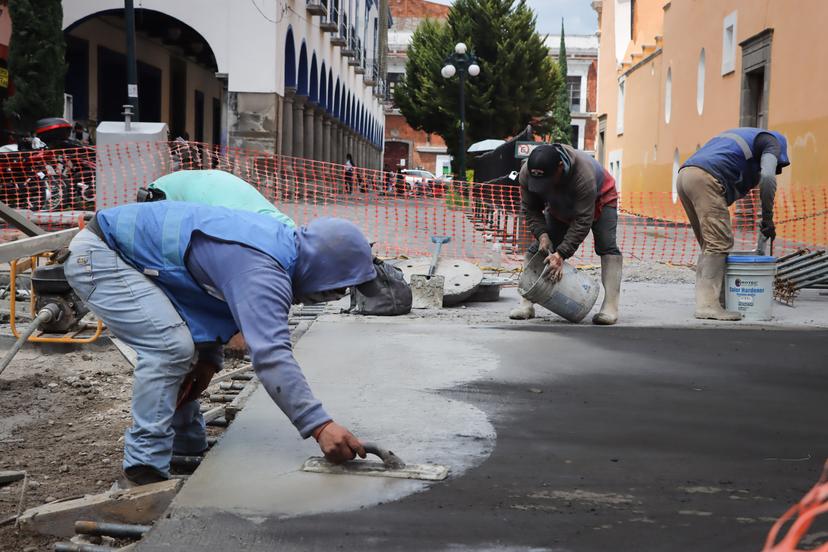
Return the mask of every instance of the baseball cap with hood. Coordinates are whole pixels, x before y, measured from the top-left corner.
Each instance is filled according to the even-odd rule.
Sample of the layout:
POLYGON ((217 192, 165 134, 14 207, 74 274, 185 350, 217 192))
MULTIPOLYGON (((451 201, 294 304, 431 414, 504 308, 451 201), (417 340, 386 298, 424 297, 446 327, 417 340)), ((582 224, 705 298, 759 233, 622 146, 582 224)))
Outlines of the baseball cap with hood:
POLYGON ((297 242, 297 257, 292 280, 294 297, 299 298, 321 293, 345 288, 354 287, 367 296, 373 296, 380 291, 370 245, 358 227, 349 221, 335 218, 320 218, 296 230, 297 242))
POLYGON ((527 162, 528 180, 527 184, 529 191, 534 193, 543 194, 548 191, 553 176, 559 164, 563 162, 564 174, 567 174, 571 165, 571 161, 567 153, 557 144, 545 144, 537 147, 531 152, 527 162))

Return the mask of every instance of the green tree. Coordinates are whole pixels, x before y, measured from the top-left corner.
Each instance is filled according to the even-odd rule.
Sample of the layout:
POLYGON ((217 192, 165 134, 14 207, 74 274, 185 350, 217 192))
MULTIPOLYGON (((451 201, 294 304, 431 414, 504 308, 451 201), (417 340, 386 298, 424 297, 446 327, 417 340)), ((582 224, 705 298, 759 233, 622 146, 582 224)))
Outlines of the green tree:
POLYGON ((15 119, 20 130, 30 130, 38 118, 53 116, 60 116, 63 111, 63 100, 65 67, 65 42, 62 29, 63 14, 61 0, 14 0, 9 3, 9 12, 12 22, 12 31, 9 55, 9 72, 15 88, 15 94, 5 102, 4 109, 7 115, 15 119))
POLYGON ((450 153, 457 159, 460 134, 458 78, 444 79, 439 72, 457 42, 464 42, 476 57, 481 69, 479 76, 467 78, 465 91, 467 128, 465 145, 487 138, 500 138, 516 134, 531 122, 539 133, 550 132, 548 114, 553 110, 563 84, 560 74, 536 28, 536 16, 523 0, 456 0, 445 22, 426 20, 416 29, 409 47, 405 78, 395 88, 395 102, 412 127, 439 135, 445 139, 450 153))
POLYGON ((566 76, 568 71, 564 24, 562 20, 560 44, 557 64, 559 73, 563 79, 563 86, 559 87, 557 99, 551 115, 550 127, 550 138, 551 142, 570 144, 571 140, 571 122, 570 101, 568 87, 566 81, 566 76))

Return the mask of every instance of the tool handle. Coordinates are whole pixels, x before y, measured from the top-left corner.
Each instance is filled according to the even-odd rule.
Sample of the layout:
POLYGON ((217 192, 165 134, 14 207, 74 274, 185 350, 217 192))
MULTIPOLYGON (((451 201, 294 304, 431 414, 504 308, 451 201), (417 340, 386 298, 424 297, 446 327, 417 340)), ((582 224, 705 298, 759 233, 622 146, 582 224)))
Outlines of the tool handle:
POLYGON ((433 276, 437 266, 438 260, 442 246, 442 242, 435 242, 435 245, 431 263, 429 267, 427 275, 430 277, 433 276))
POLYGON ((381 458, 386 468, 393 469, 401 469, 405 467, 405 463, 391 451, 381 447, 377 444, 372 442, 367 442, 362 444, 366 452, 366 453, 375 455, 381 458))

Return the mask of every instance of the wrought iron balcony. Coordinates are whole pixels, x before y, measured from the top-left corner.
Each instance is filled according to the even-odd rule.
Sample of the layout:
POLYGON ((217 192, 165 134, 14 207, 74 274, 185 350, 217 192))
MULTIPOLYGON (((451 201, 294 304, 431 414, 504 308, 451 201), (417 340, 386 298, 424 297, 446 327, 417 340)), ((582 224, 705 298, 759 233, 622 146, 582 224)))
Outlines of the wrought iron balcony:
POLYGON ((327 15, 327 0, 306 0, 306 8, 308 13, 312 15, 327 15))
POLYGON ((330 7, 328 5, 329 0, 321 0, 324 10, 321 15, 320 24, 320 29, 325 32, 335 33, 339 27, 339 15, 336 6, 330 7))

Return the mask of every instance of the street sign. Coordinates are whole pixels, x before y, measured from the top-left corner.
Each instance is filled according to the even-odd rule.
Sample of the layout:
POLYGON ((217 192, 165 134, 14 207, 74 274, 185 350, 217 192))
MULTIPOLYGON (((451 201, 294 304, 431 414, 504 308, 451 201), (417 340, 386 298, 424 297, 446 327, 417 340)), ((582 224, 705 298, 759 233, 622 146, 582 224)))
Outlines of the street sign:
POLYGON ((523 141, 519 141, 515 143, 516 150, 515 151, 515 159, 523 159, 528 158, 532 151, 537 147, 541 145, 549 145, 543 142, 523 141))

